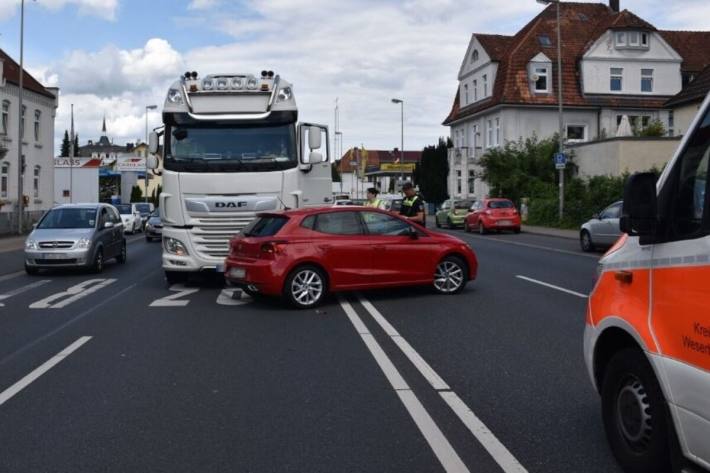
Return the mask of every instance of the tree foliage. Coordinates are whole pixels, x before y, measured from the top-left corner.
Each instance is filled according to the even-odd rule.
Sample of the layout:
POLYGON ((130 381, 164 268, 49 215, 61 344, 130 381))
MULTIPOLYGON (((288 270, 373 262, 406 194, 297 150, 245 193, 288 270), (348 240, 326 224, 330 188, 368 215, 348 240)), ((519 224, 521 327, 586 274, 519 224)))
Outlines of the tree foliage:
POLYGON ((423 197, 427 202, 439 204, 448 198, 447 190, 448 166, 448 152, 447 143, 442 137, 436 146, 432 145, 425 147, 422 152, 421 160, 416 166, 414 172, 414 182, 418 185, 423 197))
POLYGON ((133 185, 135 186, 132 186, 130 198, 130 202, 139 202, 143 200, 143 193, 138 185, 133 185))
POLYGON ((70 153, 70 140, 69 135, 67 130, 66 129, 62 140, 62 141, 60 153, 60 157, 69 157, 70 153))

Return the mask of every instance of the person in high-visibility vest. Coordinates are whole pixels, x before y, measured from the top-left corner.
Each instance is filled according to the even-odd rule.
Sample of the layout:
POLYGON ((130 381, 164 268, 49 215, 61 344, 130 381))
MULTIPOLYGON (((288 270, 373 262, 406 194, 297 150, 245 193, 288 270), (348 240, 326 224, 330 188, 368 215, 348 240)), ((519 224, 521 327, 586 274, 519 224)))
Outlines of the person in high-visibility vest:
POLYGON ((402 188, 405 197, 401 205, 400 214, 410 220, 423 226, 426 226, 426 219, 423 199, 417 194, 411 182, 405 182, 402 188))
POLYGON ((367 201, 365 204, 366 207, 376 208, 383 209, 384 207, 384 202, 378 198, 379 191, 375 187, 367 189, 367 201))

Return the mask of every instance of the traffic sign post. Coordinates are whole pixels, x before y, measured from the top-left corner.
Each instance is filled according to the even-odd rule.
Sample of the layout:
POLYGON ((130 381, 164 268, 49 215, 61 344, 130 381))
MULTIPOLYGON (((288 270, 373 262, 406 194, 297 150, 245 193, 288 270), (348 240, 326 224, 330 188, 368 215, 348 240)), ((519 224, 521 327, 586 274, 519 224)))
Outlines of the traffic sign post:
POLYGON ((560 170, 564 170, 566 167, 567 160, 567 156, 563 153, 555 153, 554 158, 556 169, 560 170))
POLYGON ((563 152, 559 152, 554 155, 555 168, 559 171, 559 218, 561 222, 564 212, 564 171, 566 168, 567 160, 567 156, 563 152))

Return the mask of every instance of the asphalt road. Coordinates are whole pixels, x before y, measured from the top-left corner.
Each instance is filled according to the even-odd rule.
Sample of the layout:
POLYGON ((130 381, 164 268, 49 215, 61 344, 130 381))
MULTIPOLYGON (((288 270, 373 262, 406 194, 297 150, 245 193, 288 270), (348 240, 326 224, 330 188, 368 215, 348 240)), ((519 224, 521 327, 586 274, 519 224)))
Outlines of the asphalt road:
POLYGON ((0 253, 0 455, 0 472, 97 472, 101 471, 202 472, 619 472, 603 437, 598 399, 587 378, 582 357, 585 297, 593 284, 598 255, 580 254, 575 241, 529 235, 468 235, 453 230, 472 245, 480 260, 479 279, 458 296, 439 296, 420 288, 334 296, 319 310, 291 311, 277 302, 236 298, 215 279, 167 288, 160 266, 160 244, 132 238, 127 265, 109 264, 101 276, 79 272, 45 273, 31 278, 20 272, 21 253, 0 253))

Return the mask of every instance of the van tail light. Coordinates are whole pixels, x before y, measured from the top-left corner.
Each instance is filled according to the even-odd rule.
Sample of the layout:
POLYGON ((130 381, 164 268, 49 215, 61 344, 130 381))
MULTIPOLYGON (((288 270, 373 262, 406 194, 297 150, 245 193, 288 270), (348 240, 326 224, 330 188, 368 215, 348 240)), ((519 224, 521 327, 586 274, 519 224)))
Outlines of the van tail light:
POLYGON ((282 254, 285 250, 287 242, 285 241, 270 241, 262 244, 260 248, 260 258, 267 259, 274 259, 278 255, 282 254))

